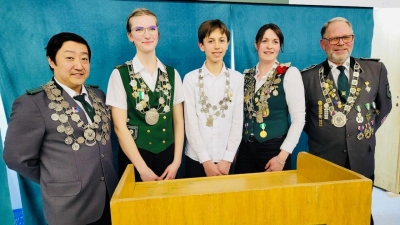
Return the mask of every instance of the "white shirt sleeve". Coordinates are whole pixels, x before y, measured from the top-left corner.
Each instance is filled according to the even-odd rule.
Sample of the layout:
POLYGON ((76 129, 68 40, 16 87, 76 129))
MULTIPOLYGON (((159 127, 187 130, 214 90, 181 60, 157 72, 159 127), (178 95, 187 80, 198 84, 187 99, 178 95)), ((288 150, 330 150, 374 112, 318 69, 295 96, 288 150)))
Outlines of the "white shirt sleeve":
POLYGON ((193 78, 197 78, 197 76, 190 76, 191 72, 184 77, 183 86, 183 92, 185 101, 184 106, 185 132, 187 137, 187 140, 199 159, 200 163, 202 163, 211 159, 207 151, 206 145, 202 137, 199 126, 199 121, 198 117, 196 113, 196 104, 197 98, 195 90, 196 89, 195 82, 193 78))
POLYGON ((231 129, 230 128, 228 143, 226 151, 222 159, 226 161, 232 162, 235 156, 239 146, 242 138, 243 120, 243 111, 244 104, 243 106, 244 96, 244 76, 240 73, 235 71, 238 75, 237 83, 234 91, 235 101, 234 99, 235 104, 233 109, 231 129))
POLYGON ((299 71, 296 67, 290 67, 287 72, 284 78, 283 88, 284 88, 286 99, 291 120, 291 122, 288 133, 285 139, 280 148, 290 153, 291 153, 296 146, 298 142, 304 126, 305 124, 305 104, 304 87, 301 75, 299 71))
POLYGON ((127 98, 125 89, 118 69, 114 69, 111 74, 108 85, 106 99, 106 105, 107 105, 122 109, 127 110, 127 98))
POLYGON ((174 90, 174 97, 173 101, 174 105, 176 105, 183 102, 184 101, 183 86, 182 81, 180 75, 176 69, 175 68, 175 73, 174 90))

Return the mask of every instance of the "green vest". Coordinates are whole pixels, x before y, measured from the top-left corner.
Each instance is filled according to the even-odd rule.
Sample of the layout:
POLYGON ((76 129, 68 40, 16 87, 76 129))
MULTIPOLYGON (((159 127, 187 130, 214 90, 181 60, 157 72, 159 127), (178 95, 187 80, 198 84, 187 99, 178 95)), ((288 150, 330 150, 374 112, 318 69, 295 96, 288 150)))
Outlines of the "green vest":
MULTIPOLYGON (((125 64, 115 67, 119 70, 125 90, 127 94, 127 115, 128 113, 127 125, 138 148, 144 149, 156 154, 161 152, 174 142, 173 117, 174 84, 175 78, 174 67, 166 66, 169 82, 172 88, 171 89, 170 111, 164 114, 160 114, 158 122, 154 125, 150 125, 145 122, 145 115, 136 109, 136 100, 133 96, 133 90, 131 85, 130 87, 130 78, 127 65, 125 64)), ((152 108, 158 108, 159 102, 159 92, 148 90, 149 101, 148 104, 152 108)), ((140 82, 136 82, 139 89, 140 87, 140 82)), ((157 84, 159 78, 157 75, 157 84)))
MULTIPOLYGON (((255 116, 250 119, 248 114, 245 110, 244 117, 244 126, 242 138, 246 143, 252 133, 260 144, 270 139, 278 137, 287 134, 289 128, 288 117, 288 108, 283 87, 283 82, 285 74, 280 75, 281 82, 277 84, 278 95, 275 97, 272 93, 271 96, 268 100, 269 114, 267 117, 263 117, 263 121, 266 125, 264 131, 267 131, 267 136, 263 138, 259 135, 263 130, 261 127, 261 123, 257 123, 255 116)), ((256 85, 256 81, 252 73, 245 73, 244 81, 245 85, 248 84, 256 85)), ((254 98, 260 98, 258 90, 253 97, 253 101, 254 110, 258 112, 258 107, 255 104, 254 98)), ((249 71, 253 69, 247 70, 249 71)))

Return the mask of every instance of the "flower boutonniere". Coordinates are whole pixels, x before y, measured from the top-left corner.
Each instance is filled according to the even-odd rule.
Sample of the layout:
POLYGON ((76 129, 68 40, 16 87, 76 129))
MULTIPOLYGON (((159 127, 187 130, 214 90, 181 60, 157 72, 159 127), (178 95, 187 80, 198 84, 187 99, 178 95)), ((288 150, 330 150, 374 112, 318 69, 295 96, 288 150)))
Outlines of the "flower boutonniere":
POLYGON ((276 75, 280 76, 281 75, 285 73, 290 65, 290 63, 286 63, 284 64, 280 64, 276 69, 276 75))

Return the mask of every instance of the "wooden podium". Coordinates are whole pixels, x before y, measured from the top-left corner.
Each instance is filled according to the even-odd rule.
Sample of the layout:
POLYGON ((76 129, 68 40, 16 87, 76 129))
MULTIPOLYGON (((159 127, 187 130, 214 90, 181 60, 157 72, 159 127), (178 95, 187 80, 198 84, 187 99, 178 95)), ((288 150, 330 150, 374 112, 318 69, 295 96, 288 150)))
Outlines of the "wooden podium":
POLYGON ((195 225, 199 224, 210 225, 241 225, 247 224, 256 225, 260 224, 283 225, 314 225, 318 224, 341 225, 358 225, 369 224, 371 209, 372 181, 363 176, 305 152, 298 153, 297 170, 279 172, 259 173, 200 178, 181 179, 165 181, 142 182, 135 183, 134 177, 133 166, 129 165, 123 175, 111 200, 112 224, 117 225, 176 225, 180 224, 195 225))

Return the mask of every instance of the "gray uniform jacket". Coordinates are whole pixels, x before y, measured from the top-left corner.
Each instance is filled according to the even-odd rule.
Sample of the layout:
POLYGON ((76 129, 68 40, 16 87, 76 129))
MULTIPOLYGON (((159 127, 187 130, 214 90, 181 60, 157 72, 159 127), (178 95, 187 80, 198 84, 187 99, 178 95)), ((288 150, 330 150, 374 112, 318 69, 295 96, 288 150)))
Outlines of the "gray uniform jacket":
MULTIPOLYGON (((319 73, 322 66, 324 69, 324 78, 333 81, 328 62, 325 61, 318 65, 302 71, 302 76, 305 90, 306 106, 306 123, 304 129, 308 136, 309 152, 341 166, 345 166, 346 158, 348 154, 351 169, 367 177, 371 177, 374 173, 374 157, 376 141, 375 138, 375 133, 381 125, 392 108, 391 97, 386 69, 383 63, 369 59, 357 59, 350 57, 350 83, 353 77, 355 61, 361 66, 360 70, 358 82, 356 86, 357 93, 357 97, 347 116, 346 126, 340 127, 336 127, 331 122, 332 117, 330 114, 328 119, 324 118, 324 105, 326 102, 321 85, 319 73), (356 107, 357 105, 363 118, 362 124, 356 121, 358 114, 356 107), (371 127, 371 136, 367 138, 368 135, 364 135, 367 128, 371 127), (377 111, 371 106, 375 102, 377 111), (371 110, 366 110, 369 102, 371 110), (372 116, 368 119, 368 114, 372 116)), ((343 111, 343 107, 340 109, 334 104, 334 111, 343 111)), ((333 91, 337 90, 336 86, 333 82, 333 91)))
MULTIPOLYGON (((33 94, 25 94, 16 99, 12 107, 12 112, 4 146, 4 152, 3 156, 7 166, 30 180, 40 184, 42 193, 44 214, 48 224, 78 225, 90 223, 100 219, 104 208, 107 191, 111 198, 118 181, 116 172, 113 166, 113 154, 110 140, 104 145, 99 142, 90 147, 84 144, 80 144, 80 149, 75 151, 65 143, 66 134, 57 132, 60 121, 52 121, 51 116, 55 111, 49 108, 50 101, 44 91, 33 94)), ((73 128, 75 137, 82 137, 84 130, 78 127, 77 123, 68 118, 69 122, 73 128)), ((80 106, 63 90, 62 95, 72 108, 80 106)), ((104 103, 105 97, 104 93, 96 88, 91 88, 104 103)), ((82 121, 88 123, 82 108, 78 113, 82 121)), ((104 125, 102 120, 99 125, 100 127, 104 125)))

